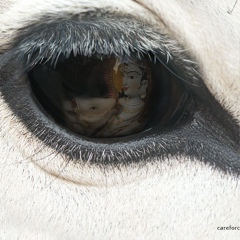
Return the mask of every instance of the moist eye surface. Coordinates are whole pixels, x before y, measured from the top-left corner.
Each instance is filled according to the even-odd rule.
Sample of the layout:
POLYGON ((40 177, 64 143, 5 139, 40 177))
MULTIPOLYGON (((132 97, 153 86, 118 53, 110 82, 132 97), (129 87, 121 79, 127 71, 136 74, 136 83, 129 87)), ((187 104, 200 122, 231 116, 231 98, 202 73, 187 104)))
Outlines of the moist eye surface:
POLYGON ((130 57, 124 60, 114 56, 102 57, 88 57, 79 55, 75 57, 73 55, 68 58, 60 56, 55 67, 49 63, 38 64, 28 73, 30 85, 37 100, 48 114, 59 124, 76 133, 83 136, 98 138, 115 137, 120 137, 135 134, 160 124, 164 126, 175 117, 180 102, 184 100, 186 93, 172 74, 158 61, 154 62, 148 57, 145 56, 140 59, 130 57))

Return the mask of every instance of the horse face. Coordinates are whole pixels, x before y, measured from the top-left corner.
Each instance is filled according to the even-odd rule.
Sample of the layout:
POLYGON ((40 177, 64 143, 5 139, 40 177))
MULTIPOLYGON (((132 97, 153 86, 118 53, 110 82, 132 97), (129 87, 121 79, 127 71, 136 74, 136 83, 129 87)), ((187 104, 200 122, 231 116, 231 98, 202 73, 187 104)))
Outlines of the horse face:
MULTIPOLYGON (((195 239, 239 239, 240 190, 238 184, 238 175, 240 171, 239 132, 240 113, 239 102, 240 80, 239 51, 239 28, 240 4, 222 0, 206 1, 156 0, 92 1, 73 0, 49 1, 0 0, 0 130, 0 179, 0 239, 7 239, 195 239), (76 31, 75 40, 81 44, 84 54, 88 55, 92 46, 99 50, 102 45, 97 45, 97 40, 106 35, 104 52, 112 50, 122 56, 123 50, 132 46, 135 51, 157 52, 168 58, 161 60, 193 97, 190 112, 183 124, 169 126, 165 132, 160 128, 155 128, 151 131, 121 138, 121 142, 115 138, 100 140, 96 138, 81 137, 58 124, 35 101, 24 64, 32 49, 36 50, 41 46, 45 46, 45 50, 59 48, 64 41, 72 40, 76 31), (59 41, 51 42, 55 36, 60 36, 59 41), (89 34, 89 28, 96 29, 89 34)), ((41 53, 35 51, 34 57, 38 58, 41 53)), ((176 89, 182 88, 176 83, 176 89)))

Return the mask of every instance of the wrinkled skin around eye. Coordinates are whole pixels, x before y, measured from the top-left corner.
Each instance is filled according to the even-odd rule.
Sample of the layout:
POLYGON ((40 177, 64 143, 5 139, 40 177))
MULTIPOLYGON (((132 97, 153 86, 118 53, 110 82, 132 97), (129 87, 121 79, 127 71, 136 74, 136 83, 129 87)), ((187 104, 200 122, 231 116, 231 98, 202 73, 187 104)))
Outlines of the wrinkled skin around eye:
MULTIPOLYGON (((158 156, 165 152, 161 159, 157 159, 155 154, 147 159, 142 159, 138 162, 117 166, 113 165, 90 164, 92 155, 82 163, 80 153, 78 161, 69 162, 64 154, 49 147, 50 143, 57 148, 61 143, 62 149, 67 142, 61 142, 69 133, 52 124, 52 120, 39 114, 37 108, 33 111, 24 111, 27 105, 19 104, 21 98, 27 101, 27 91, 21 88, 25 78, 4 97, 2 93, 4 80, 16 70, 16 66, 6 74, 1 69, 0 80, 0 196, 0 239, 122 239, 207 239, 212 240, 239 239, 240 186, 238 176, 225 172, 210 163, 218 155, 216 162, 223 166, 236 166, 239 158, 239 141, 228 135, 238 134, 240 118, 239 79, 239 19, 240 13, 239 2, 234 7, 234 1, 214 0, 199 0, 191 1, 175 0, 167 1, 163 0, 83 1, 64 0, 58 1, 46 1, 0 0, 0 53, 4 52, 18 29, 37 20, 42 22, 46 19, 44 13, 51 13, 48 19, 63 17, 67 14, 77 14, 88 11, 92 14, 98 13, 96 17, 108 14, 116 16, 124 14, 148 23, 166 33, 179 42, 189 53, 197 63, 202 78, 209 91, 222 108, 212 109, 211 101, 205 102, 186 128, 179 128, 162 135, 147 149, 138 149, 134 152, 137 157, 144 152, 152 152, 158 144, 162 145, 158 156), (27 121, 30 125, 33 113, 39 116, 34 125, 41 133, 37 138, 18 117, 23 115, 28 117, 27 121), (46 135, 46 126, 59 136, 48 137, 49 145, 44 145, 40 138, 46 135), (172 153, 171 148, 184 147, 182 152, 172 153), (209 107, 213 114, 205 116, 203 111, 209 107), (13 99, 14 105, 13 110, 5 99, 13 99), (26 94, 21 96, 16 93, 21 91, 26 94), (45 127, 39 130, 42 121, 45 127), (167 141, 170 135, 173 142, 167 141)), ((110 152, 102 152, 104 158, 118 161, 110 152)), ((88 152, 93 153, 100 145, 95 144, 95 150, 89 145, 88 152)), ((126 143, 123 147, 126 151, 131 144, 126 143)), ((113 147, 117 145, 109 143, 105 145, 113 147)), ((80 101, 76 98, 73 106, 80 101)), ((71 141, 77 139, 72 136, 71 141)))

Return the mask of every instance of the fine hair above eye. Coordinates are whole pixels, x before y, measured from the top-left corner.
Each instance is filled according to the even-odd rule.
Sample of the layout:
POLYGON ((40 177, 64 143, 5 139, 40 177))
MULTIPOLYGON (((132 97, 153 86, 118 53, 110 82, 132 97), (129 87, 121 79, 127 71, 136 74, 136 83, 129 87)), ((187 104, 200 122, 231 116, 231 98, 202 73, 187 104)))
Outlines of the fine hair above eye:
POLYGON ((133 19, 117 18, 86 19, 88 20, 63 20, 55 22, 34 24, 19 30, 19 34, 12 42, 12 49, 6 52, 2 57, 0 67, 11 59, 19 63, 23 64, 24 69, 29 70, 38 63, 44 61, 50 61, 54 66, 61 54, 68 58, 72 52, 74 56, 79 55, 90 57, 93 55, 100 57, 113 55, 124 60, 128 58, 130 54, 140 59, 144 55, 152 53, 151 57, 159 60, 171 71, 187 83, 197 86, 201 84, 198 73, 196 63, 189 57, 184 48, 179 45, 177 41, 164 34, 161 34, 159 30, 133 19))

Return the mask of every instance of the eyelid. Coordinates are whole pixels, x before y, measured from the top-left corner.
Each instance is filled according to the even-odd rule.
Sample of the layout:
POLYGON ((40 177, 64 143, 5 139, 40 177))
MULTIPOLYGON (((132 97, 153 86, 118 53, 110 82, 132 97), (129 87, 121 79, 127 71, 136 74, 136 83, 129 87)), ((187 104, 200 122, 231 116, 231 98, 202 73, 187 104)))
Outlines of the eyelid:
POLYGON ((179 78, 186 82, 196 86, 200 85, 199 81, 199 77, 195 62, 188 57, 185 50, 173 39, 166 35, 161 34, 160 30, 133 19, 116 17, 111 18, 88 20, 63 20, 58 22, 44 23, 30 26, 22 31, 14 41, 13 48, 0 57, 1 61, 0 67, 10 60, 14 59, 18 63, 24 63, 25 70, 30 70, 33 66, 42 61, 50 61, 55 65, 61 53, 67 58, 72 51, 75 55, 80 54, 86 56, 99 55, 100 59, 104 55, 114 55, 119 58, 126 59, 131 54, 135 53, 135 58, 141 58, 141 54, 147 54, 152 53, 154 59, 157 59, 179 78))

